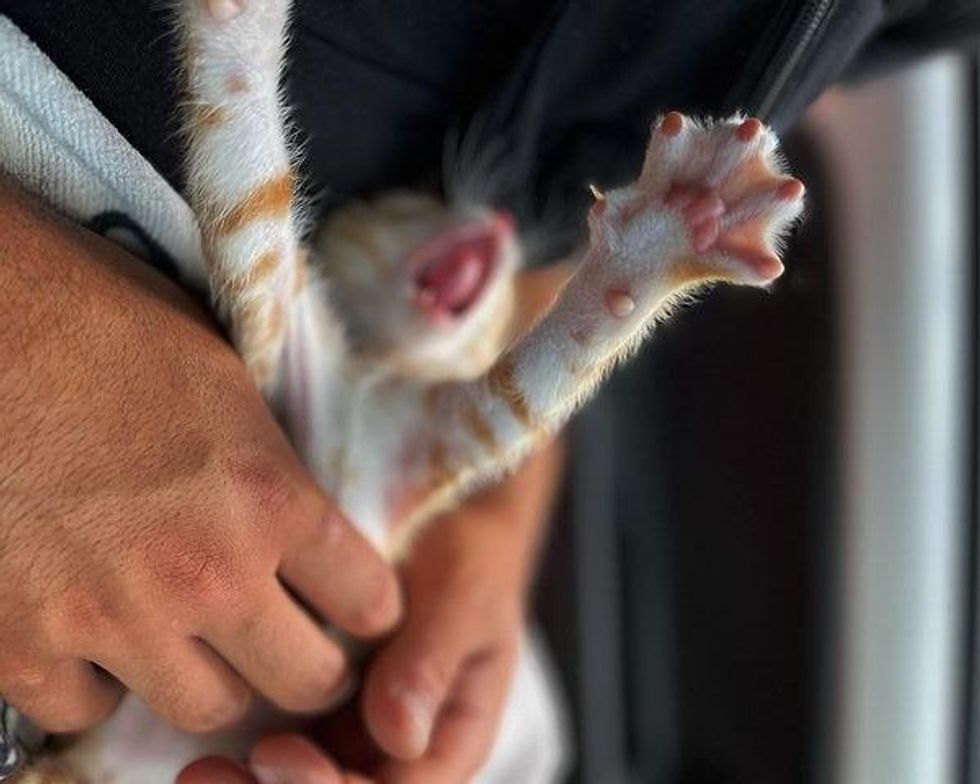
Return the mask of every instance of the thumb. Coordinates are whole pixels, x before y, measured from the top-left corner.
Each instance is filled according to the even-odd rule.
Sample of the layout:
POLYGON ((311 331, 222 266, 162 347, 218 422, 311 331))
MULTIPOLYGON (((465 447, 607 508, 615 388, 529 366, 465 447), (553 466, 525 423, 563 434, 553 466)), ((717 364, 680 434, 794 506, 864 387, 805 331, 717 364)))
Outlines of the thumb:
POLYGON ((443 596, 434 598, 428 606, 409 613, 405 624, 371 664, 365 684, 362 707, 365 724, 371 736, 386 754, 401 760, 415 760, 425 753, 440 710, 450 693, 465 662, 479 649, 484 637, 479 619, 470 607, 464 607, 443 596))

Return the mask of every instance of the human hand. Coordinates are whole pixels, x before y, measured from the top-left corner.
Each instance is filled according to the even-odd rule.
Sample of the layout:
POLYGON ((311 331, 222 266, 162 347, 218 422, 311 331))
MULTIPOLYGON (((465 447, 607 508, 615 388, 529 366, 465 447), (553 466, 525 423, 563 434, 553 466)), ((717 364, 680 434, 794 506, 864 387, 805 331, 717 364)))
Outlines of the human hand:
POLYGON ((51 214, 0 181, 0 583, 0 695, 50 731, 80 731, 104 717, 120 697, 121 687, 106 671, 142 697, 157 713, 183 729, 203 732, 232 722, 246 710, 251 685, 286 710, 309 711, 325 708, 344 673, 344 655, 287 591, 287 586, 337 626, 359 637, 387 632, 401 614, 396 575, 318 489, 298 461, 235 354, 205 314, 181 291, 110 243, 51 214))
POLYGON ((486 762, 509 688, 523 623, 526 588, 532 569, 540 527, 546 516, 561 464, 557 446, 534 455, 518 474, 473 498, 458 511, 424 529, 403 568, 407 605, 406 623, 369 663, 361 699, 313 729, 311 740, 294 734, 266 738, 255 747, 250 759, 251 772, 229 760, 211 758, 194 763, 182 772, 177 784, 303 784, 372 781, 388 784, 461 784, 486 762))

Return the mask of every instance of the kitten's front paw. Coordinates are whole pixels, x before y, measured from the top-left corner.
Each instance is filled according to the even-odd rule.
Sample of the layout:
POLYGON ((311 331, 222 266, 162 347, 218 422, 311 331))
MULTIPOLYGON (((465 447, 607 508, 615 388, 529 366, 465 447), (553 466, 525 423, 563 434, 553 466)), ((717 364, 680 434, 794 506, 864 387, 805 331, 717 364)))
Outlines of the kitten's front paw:
POLYGON ((659 273, 678 286, 719 279, 759 286, 778 278, 783 268, 778 256, 778 241, 802 210, 804 187, 800 181, 784 174, 775 135, 758 120, 737 117, 705 126, 673 111, 655 123, 642 173, 636 183, 606 195, 596 192, 597 200, 590 217, 594 242, 605 242, 618 262, 638 270, 655 261, 659 273))

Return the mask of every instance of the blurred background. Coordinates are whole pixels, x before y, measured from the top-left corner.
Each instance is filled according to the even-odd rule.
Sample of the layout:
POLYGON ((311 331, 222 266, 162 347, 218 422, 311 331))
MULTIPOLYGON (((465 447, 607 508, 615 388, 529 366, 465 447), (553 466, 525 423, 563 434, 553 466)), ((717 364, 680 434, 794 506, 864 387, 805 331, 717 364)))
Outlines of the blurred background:
POLYGON ((980 782, 980 711, 977 462, 978 429, 978 172, 980 79, 976 57, 946 55, 880 78, 834 88, 818 101, 786 145, 794 171, 809 184, 809 213, 787 252, 787 273, 770 293, 719 288, 697 308, 674 319, 577 422, 572 434, 573 461, 539 586, 539 618, 559 665, 575 734, 577 783, 680 782, 687 784, 838 782, 842 784, 980 782))

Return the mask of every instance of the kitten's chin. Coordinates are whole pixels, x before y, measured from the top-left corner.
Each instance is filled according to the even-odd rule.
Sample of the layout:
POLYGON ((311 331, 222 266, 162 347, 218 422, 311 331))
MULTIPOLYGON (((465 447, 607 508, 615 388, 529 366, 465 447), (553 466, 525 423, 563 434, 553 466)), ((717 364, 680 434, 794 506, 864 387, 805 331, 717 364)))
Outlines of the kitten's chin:
POLYGON ((471 380, 478 377, 487 371, 505 347, 511 328, 515 307, 515 281, 516 263, 512 257, 502 260, 491 284, 486 287, 480 299, 469 312, 454 319, 450 328, 427 329, 418 340, 410 341, 392 356, 394 366, 392 370, 398 375, 428 383, 471 380))

